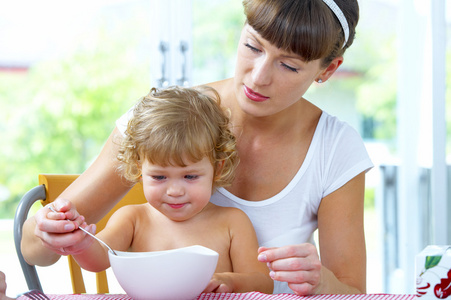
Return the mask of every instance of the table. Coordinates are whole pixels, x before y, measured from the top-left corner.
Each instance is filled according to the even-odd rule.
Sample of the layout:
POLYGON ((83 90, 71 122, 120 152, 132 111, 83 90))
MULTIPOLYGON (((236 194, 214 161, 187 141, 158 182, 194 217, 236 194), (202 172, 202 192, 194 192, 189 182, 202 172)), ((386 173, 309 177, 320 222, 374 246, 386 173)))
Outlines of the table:
MULTIPOLYGON (((298 296, 291 294, 276 294, 270 295, 257 292, 252 292, 248 293, 204 293, 198 296, 195 300, 302 300, 300 299, 307 300, 415 300, 417 295, 407 294, 368 294, 346 295, 322 295, 302 296, 298 296)), ((55 295, 49 294, 48 297, 53 300, 131 300, 133 299, 124 294, 81 294, 55 295)), ((20 296, 17 300, 26 300, 26 297, 20 296)))

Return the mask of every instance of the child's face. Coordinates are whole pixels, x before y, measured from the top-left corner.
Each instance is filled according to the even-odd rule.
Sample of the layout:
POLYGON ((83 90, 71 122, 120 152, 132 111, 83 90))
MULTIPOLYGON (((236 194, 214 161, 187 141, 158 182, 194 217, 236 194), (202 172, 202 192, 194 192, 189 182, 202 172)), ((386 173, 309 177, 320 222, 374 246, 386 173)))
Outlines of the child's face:
POLYGON ((160 166, 147 161, 142 164, 142 176, 144 193, 147 200, 153 207, 172 220, 177 221, 185 221, 197 215, 208 203, 212 194, 212 189, 214 174, 214 169, 209 159, 205 157, 200 161, 195 163, 187 162, 187 167, 173 166, 160 166))

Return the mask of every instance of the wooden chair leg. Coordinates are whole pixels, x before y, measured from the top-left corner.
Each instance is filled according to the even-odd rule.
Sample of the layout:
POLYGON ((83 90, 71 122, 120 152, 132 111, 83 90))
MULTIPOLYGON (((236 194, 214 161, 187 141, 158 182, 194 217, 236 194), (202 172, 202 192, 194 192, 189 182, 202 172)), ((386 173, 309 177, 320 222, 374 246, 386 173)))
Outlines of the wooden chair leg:
POLYGON ((85 283, 84 285, 83 277, 80 266, 77 263, 74 258, 70 255, 68 257, 69 269, 71 277, 72 287, 74 295, 75 294, 81 294, 86 293, 85 283))
POLYGON ((96 273, 96 279, 97 293, 100 294, 105 294, 109 293, 108 283, 107 278, 106 271, 104 271, 96 273))

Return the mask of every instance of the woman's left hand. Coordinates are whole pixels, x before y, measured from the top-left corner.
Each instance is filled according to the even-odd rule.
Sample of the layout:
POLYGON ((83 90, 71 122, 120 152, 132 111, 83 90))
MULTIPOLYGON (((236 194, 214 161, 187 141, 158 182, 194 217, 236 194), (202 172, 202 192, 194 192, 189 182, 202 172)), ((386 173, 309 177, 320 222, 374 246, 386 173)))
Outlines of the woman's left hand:
POLYGON ((321 282, 321 271, 322 267, 316 247, 312 244, 308 243, 303 244, 273 248, 260 247, 258 251, 258 260, 261 262, 266 262, 268 266, 271 270, 270 275, 273 280, 275 280, 288 283, 289 288, 299 295, 306 295, 315 294, 321 282))

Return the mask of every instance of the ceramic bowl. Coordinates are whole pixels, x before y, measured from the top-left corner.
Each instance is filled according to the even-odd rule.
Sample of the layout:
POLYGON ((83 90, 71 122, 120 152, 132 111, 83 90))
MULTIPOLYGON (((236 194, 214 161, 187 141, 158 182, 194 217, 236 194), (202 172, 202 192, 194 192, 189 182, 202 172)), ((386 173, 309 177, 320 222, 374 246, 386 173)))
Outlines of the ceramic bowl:
POLYGON ((165 300, 186 300, 196 298, 206 287, 215 271, 218 259, 218 253, 208 248, 196 245, 167 251, 145 252, 128 252, 116 251, 117 255, 109 252, 110 263, 114 274, 118 282, 127 294, 134 299, 165 300))

